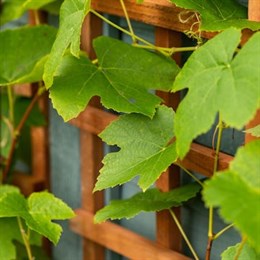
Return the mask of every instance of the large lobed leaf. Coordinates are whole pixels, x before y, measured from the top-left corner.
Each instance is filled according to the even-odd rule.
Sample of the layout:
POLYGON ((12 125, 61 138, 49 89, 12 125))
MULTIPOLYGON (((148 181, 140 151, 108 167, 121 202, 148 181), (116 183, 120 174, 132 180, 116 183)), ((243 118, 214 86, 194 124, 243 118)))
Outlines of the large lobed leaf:
POLYGON ((260 140, 249 143, 238 151, 237 157, 231 162, 230 169, 218 174, 205 183, 205 188, 203 192, 203 196, 205 201, 208 206, 216 206, 220 207, 220 214, 227 222, 233 222, 236 228, 247 238, 250 245, 260 254, 260 209, 259 205, 260 197, 259 171, 260 157, 260 140))
POLYGON ((117 200, 111 201, 109 205, 98 211, 95 216, 95 222, 98 223, 102 222, 108 219, 112 219, 131 218, 137 215, 142 211, 159 211, 182 205, 182 203, 192 198, 197 194, 201 187, 198 184, 195 183, 187 185, 175 189, 169 192, 162 192, 157 189, 150 189, 144 192, 141 192, 128 199, 122 200, 117 200))
POLYGON ((46 237, 56 245, 61 235, 62 228, 57 224, 50 222, 53 220, 63 219, 67 219, 73 217, 74 215, 73 211, 62 201, 54 196, 54 195, 47 192, 40 192, 31 194, 27 201, 18 189, 12 186, 2 185, 0 188, 0 218, 7 217, 21 217, 25 222, 28 227, 33 230, 46 237))
POLYGON ((90 9, 90 0, 75 0, 73 1, 69 0, 65 0, 61 6, 60 11, 60 25, 57 36, 54 43, 49 57, 45 65, 44 73, 43 77, 46 87, 49 88, 53 83, 53 78, 65 52, 70 45, 70 51, 74 56, 78 57, 80 52, 80 42, 81 30, 82 24, 86 15, 90 9))
POLYGON ((194 52, 186 63, 174 82, 173 91, 189 88, 187 95, 181 103, 176 113, 175 127, 177 142, 177 149, 180 157, 184 157, 188 150, 190 144, 195 137, 209 130, 215 119, 217 112, 220 112, 221 118, 228 125, 240 129, 253 117, 260 103, 260 93, 259 89, 260 75, 260 33, 255 33, 243 48, 239 52, 234 58, 234 53, 240 41, 240 30, 231 28, 221 33, 194 52))
POLYGON ((155 107, 161 102, 160 98, 148 92, 149 89, 153 89, 170 90, 173 81, 179 69, 175 62, 170 59, 154 53, 134 47, 121 41, 106 37, 100 37, 94 40, 94 46, 98 59, 99 63, 98 67, 85 57, 78 59, 71 56, 65 56, 59 69, 53 85, 49 92, 54 106, 62 117, 67 120, 77 116, 85 108, 91 97, 96 95, 100 96, 104 106, 120 112, 137 112, 152 117, 155 111, 155 107))
POLYGON ((260 30, 260 23, 251 21, 248 20, 247 12, 247 8, 243 6, 239 5, 237 0, 198 0, 200 1, 192 0, 171 0, 174 4, 178 6, 183 8, 192 10, 200 13, 201 17, 201 25, 200 29, 207 31, 217 31, 226 29, 230 27, 234 27, 240 29, 248 28, 254 30, 260 30))
POLYGON ((155 181, 166 168, 177 159, 175 148, 175 143, 169 144, 174 135, 173 130, 173 125, 174 113, 172 109, 162 106, 157 109, 155 116, 151 119, 139 114, 133 114, 120 116, 118 120, 110 124, 100 135, 101 139, 111 145, 116 145, 122 149, 119 152, 111 153, 106 156, 103 161, 104 165, 100 172, 95 188, 95 190, 99 190, 103 189, 127 182, 136 176, 140 176, 138 184, 144 191, 155 182, 155 181))
POLYGON ((33 82, 41 80, 43 72, 43 66, 46 59, 46 56, 50 51, 56 35, 56 29, 46 25, 42 25, 38 26, 30 27, 25 26, 18 29, 1 31, 0 34, 0 61, 1 59, 0 68, 0 86, 10 85, 16 83, 33 82))

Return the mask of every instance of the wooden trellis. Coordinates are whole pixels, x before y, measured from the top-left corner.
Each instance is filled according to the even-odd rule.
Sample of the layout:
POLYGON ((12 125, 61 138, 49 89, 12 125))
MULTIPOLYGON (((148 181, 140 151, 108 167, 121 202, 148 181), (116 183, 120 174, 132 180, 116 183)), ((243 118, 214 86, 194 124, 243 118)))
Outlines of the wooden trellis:
MULTIPOLYGON (((78 127, 81 131, 81 166, 82 208, 76 210, 77 217, 71 220, 70 225, 72 230, 81 235, 84 239, 84 259, 89 260, 100 260, 104 259, 104 249, 108 248, 128 258, 137 260, 188 259, 187 257, 181 254, 181 236, 177 228, 169 215, 168 211, 164 211, 157 213, 156 217, 157 223, 157 237, 156 241, 151 241, 126 229, 123 227, 110 222, 95 225, 93 222, 95 212, 103 206, 103 201, 104 197, 103 192, 96 192, 93 196, 92 192, 101 166, 101 160, 103 156, 102 142, 97 136, 116 116, 100 109, 100 105, 97 97, 78 118, 71 120, 71 124, 78 127)), ((136 0, 127 0, 125 4, 131 19, 149 24, 156 27, 155 34, 155 40, 157 45, 168 47, 171 46, 181 46, 181 33, 190 28, 192 21, 184 24, 179 21, 178 16, 182 10, 163 0, 147 0, 141 5, 136 4, 136 0)), ((191 145, 191 150, 182 163, 187 169, 198 172, 205 176, 210 176, 213 171, 214 155, 211 149, 195 143, 191 145)), ((82 46, 94 59, 94 55, 91 43, 94 38, 101 34, 102 30, 102 22, 96 17, 90 14, 86 19, 83 29, 82 40, 82 46)), ((172 166, 163 174, 157 182, 157 186, 164 191, 168 191, 179 184, 179 170, 177 166, 172 166)), ((100 0, 94 0, 92 4, 93 8, 100 12, 119 16, 123 16, 123 12, 120 5, 119 1, 108 0, 104 1, 100 0)), ((179 96, 171 94, 158 92, 157 94, 163 97, 167 105, 176 108, 179 102, 179 96)), ((250 18, 253 20, 259 20, 260 8, 260 4, 255 0, 251 0, 249 4, 250 18)), ((233 157, 221 152, 219 162, 219 170, 227 168, 229 163, 233 157)), ((205 32, 203 36, 209 38, 213 35, 205 32)), ((251 33, 246 31, 243 34, 245 38, 251 33)), ((260 122, 259 113, 255 121, 260 122)), ((177 55, 175 58, 178 63, 179 58, 177 55)), ((179 214, 178 208, 176 213, 179 214)))
MULTIPOLYGON (((95 225, 93 221, 95 212, 103 206, 104 200, 103 192, 92 193, 101 164, 103 156, 103 146, 101 141, 97 136, 111 121, 115 120, 116 116, 102 110, 98 98, 94 98, 84 112, 77 118, 69 122, 80 129, 81 153, 81 179, 82 201, 81 209, 76 209, 77 217, 71 220, 70 225, 72 230, 84 237, 83 250, 85 260, 104 260, 105 247, 131 259, 142 260, 164 260, 175 259, 183 260, 190 259, 181 254, 181 244, 182 238, 167 211, 157 212, 157 241, 151 241, 137 234, 111 222, 95 225)), ((156 26, 155 37, 156 44, 163 46, 181 46, 181 33, 189 29, 193 21, 184 24, 179 22, 178 16, 182 10, 164 0, 147 0, 141 5, 136 4, 136 0, 126 0, 125 3, 131 19, 156 26)), ((48 134, 45 128, 32 128, 31 133, 33 153, 32 176, 17 175, 15 182, 22 187, 24 192, 28 194, 35 190, 48 186, 48 134)), ((215 157, 211 149, 194 143, 182 163, 187 169, 198 172, 205 176, 211 176, 215 157)), ((88 52, 91 58, 95 58, 91 44, 93 39, 102 34, 102 23, 96 16, 90 15, 85 20, 82 32, 82 48, 88 52)), ((165 192, 178 185, 179 181, 179 170, 177 166, 172 166, 158 179, 157 186, 165 192)), ((95 0, 92 7, 99 12, 120 16, 124 16, 118 0, 95 0)), ((260 21, 260 4, 258 0, 249 0, 249 19, 260 21)), ((167 105, 176 108, 179 102, 179 96, 158 92, 157 94, 163 97, 167 105)), ((218 166, 220 170, 227 168, 233 157, 221 152, 218 166)), ((19 89, 17 93, 27 96, 32 96, 32 89, 29 85, 19 89)), ((249 127, 260 123, 260 111, 251 123, 249 127)), ((46 110, 46 98, 41 100, 42 107, 46 110)), ((243 34, 245 38, 251 33, 245 30, 243 34)), ((212 37, 212 34, 204 33, 204 37, 212 37)), ((252 136, 246 135, 247 142, 252 136)), ((180 57, 175 57, 177 63, 180 57)), ((179 209, 175 211, 179 216, 179 209)))

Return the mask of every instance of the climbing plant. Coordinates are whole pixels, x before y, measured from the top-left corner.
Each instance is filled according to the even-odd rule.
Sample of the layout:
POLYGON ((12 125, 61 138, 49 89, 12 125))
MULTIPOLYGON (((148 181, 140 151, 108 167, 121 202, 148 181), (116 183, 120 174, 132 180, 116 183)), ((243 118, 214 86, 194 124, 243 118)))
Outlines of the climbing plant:
MULTIPOLYGON (((242 239, 240 243, 223 251, 222 259, 258 259, 260 252, 259 230, 260 226, 260 210, 258 206, 260 197, 259 168, 260 140, 253 141, 238 149, 234 159, 227 170, 219 173, 218 166, 220 147, 223 131, 228 128, 242 129, 255 115, 260 106, 260 32, 255 32, 245 44, 241 45, 241 30, 247 28, 256 31, 260 29, 260 23, 248 21, 246 8, 238 4, 235 0, 221 1, 205 0, 198 3, 191 0, 172 0, 172 3, 185 9, 179 16, 181 22, 184 14, 186 19, 196 19, 187 34, 197 40, 197 46, 167 48, 153 45, 134 33, 123 0, 120 0, 127 22, 129 30, 120 27, 91 8, 91 0, 57 1, 53 0, 31 1, 6 1, 1 4, 1 21, 4 23, 17 18, 29 9, 42 9, 57 12, 56 8, 60 6, 60 22, 58 31, 49 25, 26 26, 12 30, 4 30, 0 32, 0 49, 6 50, 0 53, 0 59, 4 61, 0 65, 0 86, 8 108, 6 113, 1 116, 2 124, 1 131, 9 137, 1 149, 1 155, 4 159, 3 165, 2 182, 6 183, 12 169, 13 153, 19 140, 19 135, 38 98, 44 91, 48 90, 53 105, 66 122, 75 117, 85 109, 92 96, 100 96, 103 107, 122 113, 117 120, 111 123, 100 135, 103 141, 110 145, 117 145, 121 150, 106 155, 96 184, 95 191, 124 184, 139 175, 138 184, 142 191, 130 199, 114 201, 96 213, 95 222, 101 222, 108 219, 130 218, 143 211, 159 211, 168 208, 195 259, 199 258, 171 208, 181 205, 201 192, 205 206, 209 208, 208 243, 206 259, 210 259, 210 255, 213 242, 232 226, 240 232, 242 239), (187 154, 193 140, 201 134, 210 131, 216 117, 218 121, 215 132, 217 131, 213 177, 205 181, 199 179, 181 165, 181 161, 187 154), (95 39, 93 45, 97 59, 92 60, 80 50, 80 34, 83 21, 88 12, 94 14, 110 25, 132 37, 133 43, 129 45, 118 40, 102 36, 95 39), (176 188, 169 192, 163 192, 151 187, 160 176, 172 164, 177 164, 193 179, 193 183, 176 188), (14 95, 12 85, 19 83, 41 81, 39 89, 19 122, 14 117, 19 98, 14 95), (175 92, 186 89, 185 95, 176 111, 164 105, 162 99, 150 90, 159 90, 167 92, 175 92), (222 230, 213 230, 213 207, 219 207, 219 214, 228 225, 222 230), (192 51, 192 53, 181 69, 171 58, 172 53, 192 51), (209 40, 202 39, 201 31, 213 31, 219 34, 209 40)), ((0 240, 6 243, 7 247, 0 246, 0 252, 8 259, 14 258, 15 253, 12 239, 22 242, 26 247, 29 258, 32 259, 29 244, 39 243, 23 231, 23 227, 45 236, 56 244, 60 233, 60 228, 49 220, 73 217, 72 210, 48 192, 34 193, 26 200, 14 186, 1 185, 0 190, 0 226, 13 226, 8 233, 0 236, 0 240)), ((255 128, 247 131, 259 138, 259 125, 255 128)))

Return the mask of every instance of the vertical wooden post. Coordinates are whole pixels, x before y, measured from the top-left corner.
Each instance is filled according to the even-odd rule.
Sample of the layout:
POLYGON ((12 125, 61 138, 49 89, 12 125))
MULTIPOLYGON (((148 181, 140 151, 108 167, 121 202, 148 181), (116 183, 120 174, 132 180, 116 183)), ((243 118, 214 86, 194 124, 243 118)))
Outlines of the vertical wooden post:
MULTIPOLYGON (((178 252, 181 252, 182 237, 168 210, 157 212, 156 218, 157 222, 157 243, 163 246, 174 250, 178 252)), ((171 31, 171 30, 160 28, 156 28, 155 39, 156 45, 163 47, 177 47, 181 46, 181 33, 171 31)), ((158 188, 165 192, 170 190, 175 187, 179 186, 180 182, 180 169, 176 166, 171 166, 166 172, 162 174, 156 184, 158 188)), ((180 100, 179 94, 175 94, 175 95, 163 92, 158 91, 157 94, 165 100, 165 104, 172 107, 175 111, 180 100)), ((174 211, 178 218, 180 218, 180 208, 175 208, 174 211)), ((175 59, 177 63, 180 63, 180 55, 174 55, 174 59, 175 59)))
MULTIPOLYGON (((254 21, 260 21, 260 1, 258 0, 249 0, 248 5, 248 19, 254 21)), ((249 129, 254 127, 259 124, 260 124, 260 110, 258 110, 254 119, 250 121, 246 127, 246 129, 249 129)), ((254 137, 250 134, 246 134, 245 137, 245 141, 246 143, 255 139, 257 138, 255 137, 254 137)), ((260 82, 255 83, 258 84, 260 87, 260 82)))
MULTIPOLYGON (((92 193, 94 188, 99 171, 101 167, 101 163, 103 156, 103 145, 101 140, 95 135, 81 129, 80 136, 81 158, 81 178, 82 200, 82 208, 91 213, 94 213, 103 206, 104 198, 103 192, 92 193)), ((83 50, 87 51, 90 58, 94 59, 95 55, 92 46, 92 40, 97 36, 102 34, 102 22, 96 17, 90 14, 86 17, 82 29, 81 45, 83 50)), ((104 259, 104 255, 105 249, 99 245, 94 242, 84 238, 83 243, 83 259, 88 260, 100 260, 104 259)), ((91 105, 96 107, 100 107, 99 98, 95 98, 91 100, 91 105)))

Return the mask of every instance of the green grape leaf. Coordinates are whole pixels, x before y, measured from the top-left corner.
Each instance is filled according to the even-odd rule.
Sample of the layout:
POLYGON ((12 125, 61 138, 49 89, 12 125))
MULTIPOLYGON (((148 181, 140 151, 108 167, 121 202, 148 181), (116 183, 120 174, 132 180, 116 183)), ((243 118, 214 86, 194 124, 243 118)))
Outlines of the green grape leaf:
MULTIPOLYGON (((256 260, 260 259, 260 255, 257 254, 254 249, 249 246, 246 242, 243 246, 242 250, 237 259, 238 260, 256 260)), ((236 256, 241 245, 241 243, 239 243, 234 246, 228 247, 221 255, 221 260, 227 260, 236 259, 236 256)))
MULTIPOLYGON (((22 244, 24 243, 22 238, 21 235, 17 220, 17 218, 0 218, 0 231, 1 229, 0 236, 0 259, 9 260, 17 259, 16 252, 16 247, 14 241, 18 241, 22 244)), ((36 233, 32 231, 31 233, 30 231, 30 245, 35 245, 40 246, 41 244, 41 236, 40 236, 36 233)))
POLYGON ((90 9, 90 0, 75 0, 73 1, 69 0, 65 0, 61 6, 60 11, 60 25, 58 33, 45 66, 43 78, 46 86, 48 88, 52 85, 54 76, 58 67, 62 61, 62 57, 65 53, 66 49, 70 46, 70 51, 74 56, 78 57, 80 53, 80 42, 81 28, 85 17, 90 9))
POLYGON ((178 207, 184 202, 192 198, 197 194, 200 189, 199 185, 195 183, 187 185, 175 189, 169 192, 162 192, 157 189, 149 189, 145 192, 141 192, 128 199, 122 200, 117 200, 111 201, 109 205, 98 211, 95 216, 95 222, 98 223, 102 222, 108 219, 112 219, 131 218, 137 215, 142 211, 159 211, 173 207, 178 207))
POLYGON ((0 55, 0 60, 5 62, 0 62, 0 86, 10 85, 17 83, 32 82, 41 80, 42 76, 45 56, 50 52, 56 33, 56 29, 46 25, 39 25, 41 26, 27 27, 21 27, 18 29, 1 31, 0 34, 0 55))
POLYGON ((260 238, 259 234, 260 224, 260 208, 258 207, 260 199, 259 172, 260 144, 260 140, 256 141, 253 141, 249 143, 244 147, 239 150, 237 155, 231 165, 230 169, 216 175, 210 180, 205 183, 205 187, 203 191, 203 196, 207 206, 216 206, 220 207, 220 214, 223 218, 225 220, 229 222, 233 222, 236 228, 248 239, 248 242, 259 254, 260 250, 260 238))
POLYGON ((21 217, 25 222, 28 227, 32 230, 46 237, 55 244, 57 244, 61 234, 62 229, 60 225, 53 223, 52 224, 52 220, 61 220, 71 218, 74 216, 74 212, 61 200, 57 198, 52 194, 47 192, 40 192, 32 193, 27 200, 24 197, 19 191, 18 189, 12 186, 2 185, 0 188, 0 217, 21 217))
POLYGON ((62 229, 60 225, 51 222, 51 220, 62 220, 74 217, 74 212, 61 200, 57 198, 52 194, 47 192, 38 192, 30 195, 28 199, 28 210, 30 217, 29 216, 25 219, 28 226, 33 230, 37 232, 51 240, 55 244, 57 244, 61 234, 62 229))
POLYGON ((256 140, 248 143, 246 146, 242 147, 239 148, 236 154, 235 160, 233 160, 230 164, 229 168, 233 171, 237 172, 242 179, 249 185, 253 188, 260 188, 260 180, 259 176, 260 172, 260 140, 256 140))
POLYGON ((217 112, 220 112, 221 117, 224 122, 231 127, 240 129, 253 117, 260 103, 260 94, 259 89, 260 75, 259 71, 260 63, 260 33, 256 33, 239 52, 234 58, 234 53, 240 41, 240 31, 231 28, 221 33, 194 52, 186 63, 174 82, 173 90, 175 91, 188 88, 189 90, 186 96, 180 105, 176 113, 175 123, 175 127, 177 143, 177 150, 181 158, 185 156, 193 139, 199 135, 208 131, 213 123, 215 119, 217 112))
POLYGON ((190 0, 172 0, 170 1, 179 7, 187 9, 194 11, 199 12, 201 16, 201 25, 200 29, 206 31, 218 31, 226 29, 230 27, 234 27, 240 29, 248 28, 252 30, 260 30, 260 23, 248 20, 247 12, 247 8, 238 4, 236 0, 217 0, 219 1, 211 0, 202 0, 198 1, 190 0))
POLYGON ((44 6, 57 0, 43 0, 39 1, 31 0, 26 0, 23 4, 23 8, 27 9, 25 10, 32 9, 39 9, 44 6))
POLYGON ((248 133, 249 133, 253 136, 256 137, 260 137, 260 124, 252 128, 248 129, 243 132, 248 133))
POLYGON ((96 95, 101 96, 101 101, 105 107, 114 109, 114 110, 127 113, 132 112, 137 112, 152 117, 155 111, 155 107, 161 102, 161 99, 148 92, 148 89, 156 89, 167 90, 171 89, 172 82, 179 70, 179 68, 174 61, 143 49, 137 48, 130 45, 114 39, 106 37, 99 37, 94 42, 94 46, 99 62, 99 67, 95 66, 91 61, 84 57, 77 59, 71 56, 65 56, 54 81, 54 85, 50 89, 50 96, 54 106, 65 121, 77 116, 86 106, 91 97, 96 95))
POLYGON ((26 210, 27 204, 26 200, 24 197, 20 192, 18 188, 12 186, 6 185, 1 185, 0 188, 0 218, 5 217, 11 217, 22 216, 20 215, 26 214, 26 210))
POLYGON ((0 13, 0 26, 7 23, 11 21, 19 18, 23 15, 26 10, 23 7, 24 0, 2 0, 1 4, 0 13))
POLYGON ((145 190, 154 183, 154 182, 167 167, 177 159, 175 148, 175 143, 170 144, 171 139, 174 137, 173 128, 173 122, 174 114, 173 109, 162 106, 157 109, 155 116, 151 119, 140 114, 133 114, 120 116, 119 119, 111 123, 100 135, 101 139, 111 145, 116 145, 122 149, 118 152, 107 154, 103 161, 104 166, 101 170, 95 187, 95 191, 103 189, 127 182, 136 176, 140 176, 138 184, 143 190, 145 190))

